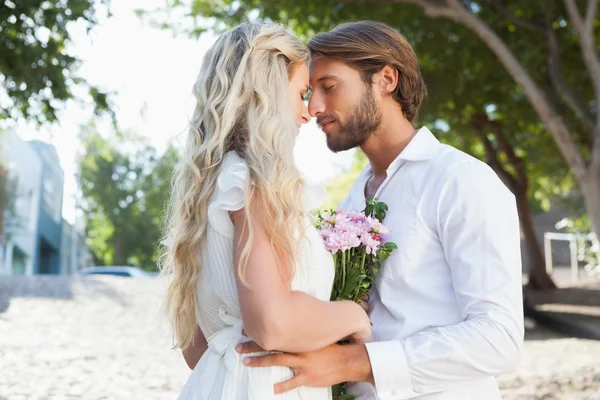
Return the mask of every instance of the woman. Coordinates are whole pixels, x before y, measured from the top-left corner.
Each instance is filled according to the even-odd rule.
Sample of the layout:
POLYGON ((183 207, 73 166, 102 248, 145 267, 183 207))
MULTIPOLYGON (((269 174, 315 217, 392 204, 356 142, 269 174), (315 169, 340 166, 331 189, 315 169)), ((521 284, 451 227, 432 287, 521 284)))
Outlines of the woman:
MULTIPOLYGON (((262 400, 274 398, 273 385, 293 376, 288 368, 247 368, 234 348, 239 342, 252 339, 265 350, 295 352, 316 350, 348 337, 364 342, 371 337, 370 322, 364 310, 354 302, 328 302, 334 273, 332 258, 325 249, 308 216, 308 211, 319 206, 324 194, 322 189, 303 180, 294 163, 293 148, 299 127, 310 120, 304 101, 308 88, 307 51, 300 41, 278 24, 243 24, 225 33, 206 54, 194 91, 197 101, 184 154, 174 180, 168 229, 170 244, 162 260, 162 269, 171 278, 166 301, 170 320, 174 326, 176 343, 186 354, 206 351, 194 369, 179 399, 248 399, 262 400)), ((330 389, 303 387, 279 397, 289 399, 330 399, 330 389)))

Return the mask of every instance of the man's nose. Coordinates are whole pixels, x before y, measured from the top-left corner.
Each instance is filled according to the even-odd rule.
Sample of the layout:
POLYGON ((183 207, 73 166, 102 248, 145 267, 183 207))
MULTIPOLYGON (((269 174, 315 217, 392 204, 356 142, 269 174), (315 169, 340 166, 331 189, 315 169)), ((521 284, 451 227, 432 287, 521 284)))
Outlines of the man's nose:
POLYGON ((324 112, 324 102, 322 98, 319 94, 313 92, 309 100, 308 105, 308 111, 312 117, 317 117, 324 112))

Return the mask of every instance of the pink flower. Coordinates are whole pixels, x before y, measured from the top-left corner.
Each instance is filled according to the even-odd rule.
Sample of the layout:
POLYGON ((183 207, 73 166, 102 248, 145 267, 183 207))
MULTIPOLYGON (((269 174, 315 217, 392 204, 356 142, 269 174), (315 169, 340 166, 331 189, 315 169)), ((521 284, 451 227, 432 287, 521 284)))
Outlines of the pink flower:
POLYGON ((373 238, 373 236, 369 235, 364 235, 361 239, 362 244, 366 247, 366 250, 367 254, 372 254, 376 253, 377 249, 378 249, 381 243, 380 241, 373 238))
POLYGON ((326 213, 320 214, 323 222, 319 232, 323 240, 328 251, 334 254, 356 248, 364 247, 368 254, 375 254, 381 245, 383 239, 383 235, 389 233, 389 229, 383 225, 377 220, 371 217, 367 217, 362 213, 344 213, 341 209, 332 214, 326 213))
POLYGON ((359 247, 361 244, 361 240, 355 231, 347 230, 340 233, 339 237, 342 244, 342 251, 349 250, 349 249, 359 247))
POLYGON ((375 219, 371 217, 367 217, 367 221, 370 225, 371 231, 376 234, 385 235, 389 233, 390 232, 388 228, 386 227, 376 219, 375 219))

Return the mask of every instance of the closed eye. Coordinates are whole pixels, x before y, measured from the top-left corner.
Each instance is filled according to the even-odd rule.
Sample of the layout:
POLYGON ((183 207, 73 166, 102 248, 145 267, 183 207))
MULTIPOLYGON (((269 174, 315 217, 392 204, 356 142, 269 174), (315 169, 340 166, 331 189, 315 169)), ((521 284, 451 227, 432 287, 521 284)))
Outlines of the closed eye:
POLYGON ((333 89, 333 87, 334 89, 336 85, 334 85, 327 87, 323 87, 324 91, 327 92, 333 89))

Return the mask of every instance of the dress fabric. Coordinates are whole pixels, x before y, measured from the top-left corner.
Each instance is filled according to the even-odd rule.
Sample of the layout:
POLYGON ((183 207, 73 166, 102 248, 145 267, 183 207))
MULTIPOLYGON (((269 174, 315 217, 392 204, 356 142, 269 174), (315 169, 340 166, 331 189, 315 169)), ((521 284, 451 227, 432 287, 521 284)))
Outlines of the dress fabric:
MULTIPOLYGON (((331 388, 302 387, 280 395, 273 394, 273 385, 293 377, 291 369, 282 367, 250 368, 243 365, 244 357, 235 351, 235 345, 248 339, 241 333, 243 329, 235 278, 236 269, 233 265, 233 242, 234 228, 228 212, 241 209, 244 204, 244 194, 247 189, 250 175, 248 165, 234 152, 228 152, 223 160, 216 187, 208 206, 209 223, 207 228, 206 247, 202 259, 202 275, 197 284, 198 311, 197 322, 208 342, 208 349, 193 370, 178 399, 183 400, 265 400, 274 399, 297 400, 331 400, 331 388)), ((333 259, 324 246, 318 233, 312 224, 308 211, 320 206, 325 196, 323 188, 304 179, 302 206, 307 213, 304 236, 300 243, 292 285, 293 290, 302 291, 324 301, 329 300, 334 274, 333 259)))

